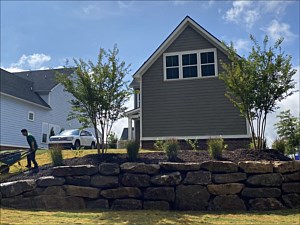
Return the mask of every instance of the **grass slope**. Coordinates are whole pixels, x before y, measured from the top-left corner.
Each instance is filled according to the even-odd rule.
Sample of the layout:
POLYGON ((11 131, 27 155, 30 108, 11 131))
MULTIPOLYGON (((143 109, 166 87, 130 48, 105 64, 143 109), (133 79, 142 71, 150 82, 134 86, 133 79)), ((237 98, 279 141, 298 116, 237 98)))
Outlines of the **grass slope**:
POLYGON ((288 225, 299 224, 300 215, 299 211, 293 210, 262 212, 244 212, 226 213, 200 212, 156 211, 31 211, 33 210, 28 211, 8 209, 1 209, 1 225, 16 224, 29 225, 33 225, 37 224, 41 225, 48 224, 46 225, 66 224, 70 225, 75 224, 84 224, 86 225, 93 224, 114 225, 112 224, 125 225, 148 225, 152 224, 163 225, 179 224, 192 225, 207 224, 228 225, 226 224, 246 225, 251 224, 258 225, 265 224, 263 225, 273 224, 288 225))

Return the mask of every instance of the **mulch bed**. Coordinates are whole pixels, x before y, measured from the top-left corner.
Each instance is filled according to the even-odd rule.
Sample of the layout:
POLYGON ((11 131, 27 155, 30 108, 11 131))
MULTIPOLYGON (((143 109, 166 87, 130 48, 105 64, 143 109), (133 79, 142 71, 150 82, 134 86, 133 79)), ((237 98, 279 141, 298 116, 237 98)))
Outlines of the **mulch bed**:
MULTIPOLYGON (((240 149, 232 151, 223 151, 222 157, 219 161, 231 161, 237 163, 241 161, 290 161, 291 159, 283 155, 277 151, 271 149, 263 150, 257 150, 240 149)), ((127 154, 108 154, 102 155, 92 154, 81 157, 69 159, 64 160, 64 164, 69 166, 78 165, 98 165, 103 162, 116 163, 123 163, 128 162, 127 154)), ((179 151, 177 162, 201 162, 208 161, 212 160, 207 151, 189 151, 179 151)), ((14 176, 0 182, 5 182, 18 180, 25 179, 36 179, 43 176, 48 176, 52 174, 52 170, 53 166, 51 164, 47 164, 40 167, 40 171, 36 174, 30 173, 22 173, 14 176)), ((156 164, 159 162, 164 162, 168 161, 165 153, 161 152, 154 152, 150 153, 145 153, 139 154, 139 157, 136 162, 152 163, 156 164)))

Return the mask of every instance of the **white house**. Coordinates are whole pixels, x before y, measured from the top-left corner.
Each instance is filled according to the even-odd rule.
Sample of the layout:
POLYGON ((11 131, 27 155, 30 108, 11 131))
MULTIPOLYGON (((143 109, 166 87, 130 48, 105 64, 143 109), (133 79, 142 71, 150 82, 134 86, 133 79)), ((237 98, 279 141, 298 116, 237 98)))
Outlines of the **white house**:
POLYGON ((49 135, 52 128, 55 134, 59 133, 63 129, 79 128, 81 126, 77 120, 67 121, 68 114, 71 110, 71 105, 69 102, 73 96, 69 93, 64 91, 63 86, 55 80, 56 72, 70 73, 74 72, 69 69, 56 69, 46 70, 28 71, 13 73, 1 69, 1 74, 0 79, 1 83, 0 96, 0 149, 21 148, 29 148, 25 138, 21 133, 21 129, 25 128, 34 135, 40 148, 48 148, 49 135))

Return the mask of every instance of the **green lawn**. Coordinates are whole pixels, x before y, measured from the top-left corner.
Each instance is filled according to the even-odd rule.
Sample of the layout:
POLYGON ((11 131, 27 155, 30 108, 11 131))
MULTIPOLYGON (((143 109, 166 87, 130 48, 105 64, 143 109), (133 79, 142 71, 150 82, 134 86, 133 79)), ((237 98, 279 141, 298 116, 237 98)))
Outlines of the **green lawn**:
POLYGON ((38 224, 41 225, 46 225, 66 224, 70 225, 75 224, 80 224, 89 225, 96 224, 111 225, 115 224, 120 225, 144 225, 151 224, 164 225, 183 224, 187 225, 212 224, 229 224, 246 225, 250 224, 263 225, 273 224, 288 225, 299 225, 299 221, 300 215, 299 211, 294 210, 259 212, 220 213, 208 212, 197 212, 185 211, 181 212, 177 211, 102 211, 89 211, 85 210, 77 211, 44 211, 1 209, 1 225, 11 224, 34 225, 38 224))

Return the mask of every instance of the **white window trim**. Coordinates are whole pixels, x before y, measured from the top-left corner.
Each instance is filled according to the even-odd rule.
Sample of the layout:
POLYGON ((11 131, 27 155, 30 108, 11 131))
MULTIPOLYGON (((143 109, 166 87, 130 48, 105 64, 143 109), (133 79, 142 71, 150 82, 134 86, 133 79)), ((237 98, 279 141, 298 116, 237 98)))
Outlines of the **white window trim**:
MULTIPOLYGON (((188 51, 176 52, 164 53, 163 56, 163 63, 164 77, 164 81, 173 81, 182 80, 197 79, 201 78, 202 79, 217 77, 218 75, 218 66, 217 49, 215 48, 208 48, 210 49, 205 49, 188 51), (189 54, 194 54, 196 53, 197 55, 197 69, 198 75, 197 77, 193 77, 183 78, 183 72, 182 59, 182 55, 189 54), (213 76, 202 76, 201 65, 201 59, 200 54, 207 52, 213 52, 215 61, 214 63, 215 71, 215 75, 213 76), (167 69, 166 64, 166 57, 169 56, 175 56, 177 55, 178 56, 179 64, 178 69, 179 67, 179 78, 175 79, 167 79, 167 75, 166 70, 167 69)), ((206 65, 210 65, 208 64, 203 64, 206 65)))
POLYGON ((141 100, 140 96, 141 98, 140 93, 137 93, 136 95, 137 105, 136 103, 137 108, 140 108, 140 101, 141 100))
POLYGON ((33 111, 28 111, 28 118, 27 116, 28 121, 32 121, 33 123, 35 115, 33 111), (33 119, 31 120, 29 115, 32 114, 33 115, 33 119))

